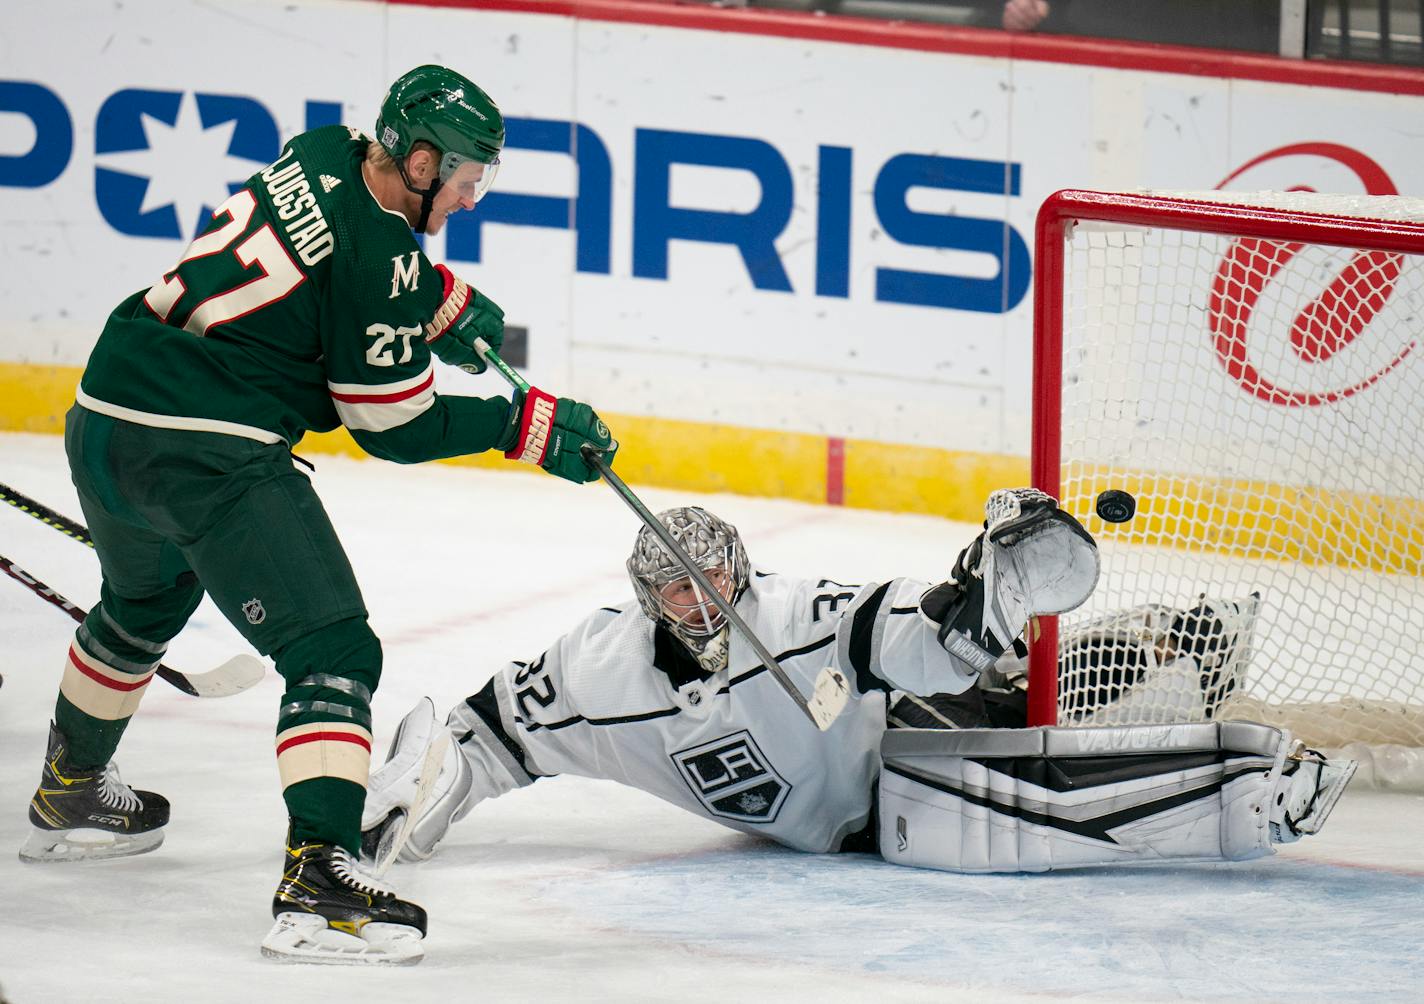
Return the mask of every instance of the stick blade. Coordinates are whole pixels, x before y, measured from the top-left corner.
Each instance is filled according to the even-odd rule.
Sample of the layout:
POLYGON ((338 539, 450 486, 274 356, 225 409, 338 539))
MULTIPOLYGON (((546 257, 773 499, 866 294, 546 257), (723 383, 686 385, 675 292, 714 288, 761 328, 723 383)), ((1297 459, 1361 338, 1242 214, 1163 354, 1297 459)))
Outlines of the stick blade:
POLYGON ((828 667, 820 672, 816 679, 813 694, 807 703, 808 710, 818 729, 825 731, 831 727, 846 707, 850 695, 848 683, 842 671, 828 667))
POLYGON ((231 658, 212 670, 202 673, 186 674, 187 679, 199 697, 206 698, 231 696, 251 688, 265 676, 266 664, 259 658, 245 653, 231 658))

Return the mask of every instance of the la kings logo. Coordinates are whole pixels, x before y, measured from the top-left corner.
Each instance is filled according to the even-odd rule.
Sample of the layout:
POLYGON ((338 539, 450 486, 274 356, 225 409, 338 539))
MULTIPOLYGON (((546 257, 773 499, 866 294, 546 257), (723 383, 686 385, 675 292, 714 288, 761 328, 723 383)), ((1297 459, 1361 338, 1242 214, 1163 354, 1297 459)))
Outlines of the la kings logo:
POLYGON ((671 755, 686 783, 711 814, 745 822, 772 823, 792 788, 772 767, 747 731, 739 732, 671 755))

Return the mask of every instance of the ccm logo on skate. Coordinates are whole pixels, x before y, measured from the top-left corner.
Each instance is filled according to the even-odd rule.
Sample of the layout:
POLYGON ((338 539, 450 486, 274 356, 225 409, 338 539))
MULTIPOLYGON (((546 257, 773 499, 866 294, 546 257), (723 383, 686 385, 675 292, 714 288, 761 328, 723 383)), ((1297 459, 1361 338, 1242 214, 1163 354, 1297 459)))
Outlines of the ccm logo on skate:
POLYGON ((765 823, 773 822, 792 786, 782 778, 768 762, 748 732, 742 731, 671 755, 686 783, 710 814, 746 822, 765 823))

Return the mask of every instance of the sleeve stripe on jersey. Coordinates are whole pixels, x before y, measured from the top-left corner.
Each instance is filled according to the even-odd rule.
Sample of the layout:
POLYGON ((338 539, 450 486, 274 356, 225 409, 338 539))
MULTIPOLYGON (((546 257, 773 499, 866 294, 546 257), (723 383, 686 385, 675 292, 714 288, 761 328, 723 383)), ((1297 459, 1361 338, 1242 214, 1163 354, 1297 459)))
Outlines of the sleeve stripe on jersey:
POLYGON ((892 688, 879 676, 879 651, 884 629, 884 622, 890 613, 889 609, 882 611, 881 607, 893 583, 887 582, 879 587, 854 611, 848 641, 848 661, 855 672, 857 686, 863 694, 875 689, 886 691, 892 688))
POLYGON ((541 730, 554 731, 584 722, 590 725, 610 725, 640 722, 679 714, 681 709, 674 707, 640 714, 596 719, 577 716, 558 722, 547 724, 529 722, 521 717, 516 719, 521 724, 530 732, 541 730))
MULTIPOLYGON (((778 663, 819 650, 834 642, 836 636, 833 634, 801 647, 777 654, 776 659, 778 663)), ((767 671, 767 667, 763 664, 733 678, 729 681, 728 688, 767 671)))
POLYGON ((380 432, 403 425, 423 414, 435 403, 433 362, 422 374, 404 381, 388 384, 375 385, 328 383, 328 389, 342 423, 347 429, 380 432))
MULTIPOLYGON (((635 723, 680 714, 682 709, 675 707, 660 710, 625 716, 595 719, 576 716, 557 722, 547 724, 530 722, 520 716, 515 720, 529 732, 543 730, 555 731, 581 723, 598 726, 635 723)), ((824 648, 835 640, 835 634, 800 647, 778 654, 776 658, 780 662, 824 648)), ((718 690, 718 695, 728 692, 731 687, 768 671, 764 665, 760 665, 731 679, 728 684, 718 690)))
POLYGON ((496 757, 519 786, 527 786, 540 776, 529 765, 526 752, 508 732, 502 718, 500 697, 496 690, 508 699, 508 690, 501 675, 496 675, 475 694, 465 700, 466 705, 474 717, 462 716, 462 723, 470 726, 465 734, 456 738, 459 743, 464 744, 474 737, 496 757))
POLYGON ((432 386, 434 381, 434 369, 432 363, 422 374, 397 383, 376 385, 327 383, 333 399, 353 403, 391 403, 407 399, 416 395, 432 386))

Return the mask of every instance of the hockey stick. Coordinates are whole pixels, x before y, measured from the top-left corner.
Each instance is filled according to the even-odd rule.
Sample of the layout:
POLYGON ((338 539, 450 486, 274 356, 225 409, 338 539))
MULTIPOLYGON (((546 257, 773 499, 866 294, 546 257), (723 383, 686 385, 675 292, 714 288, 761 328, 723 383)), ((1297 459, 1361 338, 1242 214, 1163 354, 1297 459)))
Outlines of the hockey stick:
MULTIPOLYGON (((581 450, 585 460, 598 469, 603 479, 650 530, 657 535, 665 550, 679 562, 699 588, 747 641, 781 688, 789 695, 818 729, 824 731, 832 725, 846 705, 849 695, 848 685, 842 673, 828 666, 817 675, 812 696, 808 701, 775 658, 738 614, 731 603, 710 583, 705 574, 677 543, 668 531, 623 481, 613 472, 600 451, 586 443, 581 450)), ((480 338, 474 342, 476 351, 515 388, 527 393, 531 386, 480 338)))
POLYGON ((67 518, 35 500, 0 482, 0 500, 23 512, 31 515, 50 526, 92 548, 93 542, 88 530, 85 526, 67 518))
MULTIPOLYGON (((265 666, 262 661, 250 655, 241 654, 231 658, 211 671, 195 674, 187 674, 162 664, 157 667, 156 674, 181 691, 195 697, 226 697, 249 689, 265 675, 265 666)), ((36 595, 69 614, 77 622, 83 623, 86 614, 62 595, 21 568, 5 556, 0 556, 0 570, 25 586, 36 595)))

